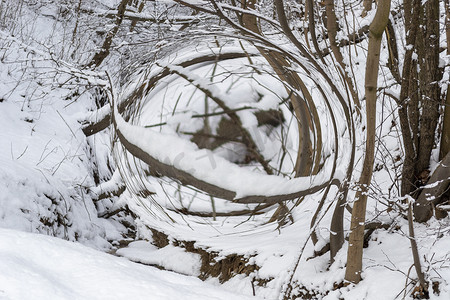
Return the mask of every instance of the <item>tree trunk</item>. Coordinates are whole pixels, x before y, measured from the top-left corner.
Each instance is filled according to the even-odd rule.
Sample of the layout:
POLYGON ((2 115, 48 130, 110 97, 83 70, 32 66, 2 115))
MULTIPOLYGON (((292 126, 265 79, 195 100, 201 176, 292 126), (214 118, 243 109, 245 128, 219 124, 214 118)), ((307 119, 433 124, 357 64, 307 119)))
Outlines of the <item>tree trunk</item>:
POLYGON ((408 218, 409 236, 414 264, 419 281, 421 287, 426 291, 428 290, 428 286, 423 272, 422 270, 419 253, 418 251, 417 242, 415 238, 412 208, 411 202, 408 198, 408 218))
POLYGON ((419 87, 422 92, 421 104, 422 112, 420 120, 420 134, 416 170, 416 175, 418 178, 421 173, 429 168, 431 152, 434 146, 437 123, 439 118, 439 109, 441 100, 439 82, 442 77, 442 72, 439 66, 439 43, 440 39, 439 24, 439 0, 428 0, 425 5, 425 9, 423 17, 423 24, 421 28, 423 31, 423 41, 418 50, 420 71, 419 75, 420 81, 419 87))
POLYGON ((117 33, 122 22, 124 17, 126 7, 129 0, 121 0, 120 4, 119 4, 116 18, 114 27, 107 32, 105 39, 102 46, 98 52, 94 56, 87 66, 93 68, 97 68, 110 53, 110 48, 112 43, 112 39, 114 38, 117 33))
POLYGON ((422 175, 429 169, 430 157, 435 144, 436 129, 439 116, 439 110, 441 99, 439 83, 443 74, 443 69, 439 67, 439 0, 429 0, 423 6, 421 0, 408 0, 404 1, 406 41, 407 47, 405 55, 401 86, 399 115, 405 151, 405 157, 402 175, 401 195, 411 194, 416 199, 421 183, 422 175))
POLYGON ((361 280, 364 228, 368 187, 371 181, 374 161, 375 139, 377 84, 380 53, 380 49, 383 33, 388 23, 390 10, 390 0, 379 0, 376 13, 369 30, 369 40, 367 60, 366 64, 365 83, 367 124, 366 137, 366 148, 363 169, 359 182, 359 189, 355 196, 355 200, 352 212, 351 224, 347 257, 347 264, 345 276, 345 280, 350 282, 357 283, 361 280))
MULTIPOLYGON (((444 104, 444 116, 443 121, 441 141, 440 148, 440 159, 443 159, 446 154, 450 151, 450 84, 448 84, 447 89, 446 100, 444 104)), ((446 27, 447 49, 447 55, 450 55, 450 5, 449 1, 445 1, 446 16, 445 23, 446 27)))
MULTIPOLYGON (((137 12, 140 13, 143 11, 144 7, 146 1, 144 0, 141 1, 135 5, 137 9, 137 12)), ((131 33, 134 29, 137 23, 137 20, 133 20, 130 27, 130 31, 131 33)))
POLYGON ((442 195, 446 192, 450 184, 450 151, 447 154, 437 167, 427 184, 429 187, 424 188, 420 194, 417 200, 414 204, 414 213, 416 221, 421 222, 425 222, 430 219, 433 214, 433 206, 441 203, 441 199, 442 195))
POLYGON ((399 103, 399 111, 398 111, 404 147, 404 163, 402 173, 401 194, 404 195, 408 194, 415 189, 415 164, 417 155, 418 141, 418 136, 419 112, 418 107, 419 97, 417 84, 418 80, 417 73, 417 62, 413 55, 416 44, 417 35, 419 24, 416 19, 417 17, 413 19, 413 15, 416 15, 420 9, 420 0, 405 0, 404 4, 405 22, 406 44, 411 46, 406 48, 402 73, 401 89, 399 103))

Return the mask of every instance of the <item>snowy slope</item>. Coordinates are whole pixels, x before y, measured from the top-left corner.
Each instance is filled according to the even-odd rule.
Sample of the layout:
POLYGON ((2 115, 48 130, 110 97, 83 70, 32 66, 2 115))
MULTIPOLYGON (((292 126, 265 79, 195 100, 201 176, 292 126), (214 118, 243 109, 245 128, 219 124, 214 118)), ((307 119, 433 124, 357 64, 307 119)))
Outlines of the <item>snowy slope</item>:
POLYGON ((27 233, 6 229, 0 229, 0 299, 71 299, 145 299, 149 300, 172 299, 214 300, 243 299, 258 299, 254 297, 246 297, 226 291, 216 286, 205 283, 198 279, 181 275, 134 263, 122 258, 106 254, 78 244, 47 236, 27 233))

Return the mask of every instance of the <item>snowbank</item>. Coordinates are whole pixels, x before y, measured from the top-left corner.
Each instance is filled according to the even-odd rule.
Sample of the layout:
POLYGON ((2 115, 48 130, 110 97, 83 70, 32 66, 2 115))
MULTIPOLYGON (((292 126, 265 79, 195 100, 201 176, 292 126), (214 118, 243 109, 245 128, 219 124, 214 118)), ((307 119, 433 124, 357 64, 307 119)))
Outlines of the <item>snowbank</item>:
POLYGON ((219 287, 205 283, 198 279, 181 275, 134 263, 123 258, 117 257, 100 252, 76 243, 68 242, 57 238, 6 229, 0 229, 0 295, 0 299, 139 299, 193 299, 197 300, 204 299, 257 299, 253 297, 246 297, 223 290, 219 287))

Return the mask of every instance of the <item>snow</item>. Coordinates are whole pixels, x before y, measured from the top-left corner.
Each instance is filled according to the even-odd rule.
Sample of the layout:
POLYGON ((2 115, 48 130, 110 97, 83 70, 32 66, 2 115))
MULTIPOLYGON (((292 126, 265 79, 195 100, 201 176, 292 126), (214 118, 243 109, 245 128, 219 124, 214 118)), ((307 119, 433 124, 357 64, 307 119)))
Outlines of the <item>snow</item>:
POLYGON ((14 230, 0 229, 0 295, 0 299, 10 300, 41 299, 93 299, 152 299, 156 300, 165 299, 212 299, 216 300, 241 299, 258 299, 254 297, 247 297, 230 292, 192 277, 185 276, 134 263, 122 258, 113 256, 78 244, 47 236, 22 232, 14 230))
MULTIPOLYGON (((62 93, 49 93, 40 101, 29 100, 23 86, 19 86, 14 90, 11 83, 5 80, 0 85, 0 94, 5 100, 0 103, 0 126, 5 129, 0 132, 0 192, 0 226, 34 232, 45 233, 73 240, 77 237, 81 240, 90 240, 95 235, 99 240, 94 243, 100 248, 108 248, 106 240, 100 241, 100 236, 112 239, 119 236, 117 230, 106 229, 103 220, 96 219, 96 211, 84 188, 94 184, 88 170, 90 160, 86 155, 85 139, 74 116, 78 107, 71 106, 64 108, 67 103, 58 101, 62 93), (66 228, 62 223, 71 224, 71 228, 66 228)), ((0 68, 4 78, 8 69, 0 68)))
MULTIPOLYGON (((81 122, 97 120, 111 113, 109 104, 97 109, 89 92, 74 97, 90 85, 109 87, 105 70, 111 75, 118 105, 149 78, 164 71, 145 56, 145 65, 122 58, 139 56, 141 50, 133 47, 145 40, 145 52, 155 54, 147 42, 153 38, 143 27, 131 34, 127 26, 114 42, 111 54, 98 71, 86 71, 78 67, 88 60, 102 39, 88 32, 105 25, 104 19, 91 15, 86 19, 80 18, 80 30, 75 43, 71 44, 74 19, 64 19, 51 1, 25 1, 16 32, 9 32, 0 19, 0 128, 0 299, 259 299, 278 299, 298 259, 299 266, 294 275, 295 283, 317 293, 321 299, 409 299, 417 280, 411 253, 407 221, 396 206, 402 206, 398 191, 398 178, 403 159, 395 102, 380 95, 377 119, 377 149, 376 164, 383 166, 374 173, 367 210, 367 221, 390 224, 389 228, 373 231, 363 257, 363 280, 357 285, 334 288, 344 280, 347 242, 330 265, 328 254, 315 257, 313 252, 329 242, 329 228, 337 187, 332 186, 324 206, 331 209, 323 217, 317 227, 319 242, 314 246, 309 240, 311 219, 323 192, 305 197, 297 207, 292 200, 285 203, 291 214, 287 224, 269 222, 277 206, 262 210, 260 215, 212 218, 178 214, 175 210, 184 209, 194 213, 211 213, 213 201, 217 212, 224 213, 258 207, 253 204, 241 204, 210 197, 165 178, 146 176, 147 166, 131 157, 112 143, 109 129, 87 138, 82 133, 81 122), (195 278, 200 275, 201 257, 180 247, 176 240, 191 242, 195 248, 217 253, 216 262, 237 253, 259 268, 246 276, 240 274, 223 283, 216 278, 208 278, 205 283, 195 278), (169 245, 159 249, 155 246, 151 227, 168 235, 169 245), (124 183, 128 187, 122 195, 98 200, 100 194, 113 191, 124 183), (146 197, 137 195, 139 186, 156 194, 146 197), (98 217, 119 208, 126 210, 108 218, 98 217), (40 11, 35 9, 32 2, 42 3, 40 11), (150 265, 156 265, 172 272, 158 270, 150 265), (133 36, 143 32, 144 38, 133 36)), ((171 163, 203 180, 235 190, 238 197, 254 194, 270 195, 298 191, 329 180, 332 161, 338 150, 338 165, 334 178, 344 179, 350 152, 348 133, 342 111, 335 96, 324 81, 293 66, 302 75, 317 107, 324 136, 322 171, 314 177, 291 179, 299 142, 296 120, 288 106, 279 104, 288 96, 285 87, 268 73, 267 63, 260 57, 244 58, 181 68, 180 63, 206 54, 245 51, 253 55, 259 51, 244 41, 242 46, 229 41, 219 47, 206 39, 161 57, 157 63, 194 79, 194 83, 222 99, 230 109, 249 107, 236 113, 271 166, 280 169, 280 176, 266 176, 257 164, 241 165, 247 151, 242 144, 229 142, 213 150, 201 150, 180 132, 200 130, 204 126, 202 118, 191 118, 194 114, 217 113, 223 110, 210 100, 207 112, 204 106, 206 96, 177 75, 168 76, 142 98, 140 116, 125 122, 117 112, 119 127, 131 140, 163 162, 171 163), (257 125, 254 112, 258 110, 279 109, 286 120, 283 129, 257 125), (334 149, 334 135, 330 113, 336 117, 339 149, 334 149), (315 84, 323 85, 325 95, 331 99, 330 112, 315 84), (281 167, 281 145, 286 147, 286 156, 281 167), (167 125, 144 129, 144 125, 161 124, 167 125)), ((440 294, 430 293, 431 300, 450 300, 450 225, 448 217, 441 220, 432 219, 424 224, 414 224, 421 262, 429 283, 439 283, 440 294)), ((342 49, 345 59, 351 56, 357 87, 362 98, 367 40, 342 49)), ((360 19, 360 5, 352 6, 345 25, 342 5, 338 5, 342 37, 371 22, 375 11, 360 19)), ((350 185, 348 204, 354 200, 355 181, 361 171, 364 143, 364 116, 356 121, 356 167, 350 185)), ((379 82, 388 94, 399 96, 399 86, 389 84, 389 72, 386 67, 387 52, 383 51, 379 82)), ((97 11, 117 7, 119 0, 83 1, 87 8, 97 11)), ((325 69, 341 89, 331 62, 325 69)), ((394 24, 398 30, 398 45, 404 45, 402 25, 394 24)), ((213 135, 222 116, 209 119, 213 135)), ((344 227, 348 236, 350 214, 345 212, 344 227)), ((447 87, 449 72, 443 72, 442 89, 447 87)), ((141 16, 153 15, 147 5, 141 16)), ((171 40, 163 40, 155 45, 171 45, 171 40)), ((290 47, 282 40, 274 40, 285 48, 290 47)), ((441 61, 448 62, 449 56, 442 53, 441 61)), ((15 0, 7 0, 8 5, 16 5, 15 0)), ((156 1, 163 5, 173 1, 156 1)), ((195 0, 190 3, 207 3, 195 0)))
MULTIPOLYGON (((115 118, 118 130, 123 134, 126 139, 159 161, 173 166, 188 173, 201 180, 236 192, 236 198, 239 198, 252 195, 269 195, 267 196, 293 193, 308 189, 315 186, 319 186, 329 180, 324 171, 314 177, 302 177, 289 180, 279 176, 271 175, 264 175, 260 173, 252 172, 247 169, 241 168, 218 156, 214 155, 211 151, 203 149, 199 150, 194 144, 176 137, 155 131, 149 128, 128 124, 118 112, 117 107, 115 107, 115 118)), ((329 170, 325 166, 324 170, 329 170)))
POLYGON ((167 270, 173 271, 181 274, 195 276, 199 276, 200 274, 201 259, 199 254, 189 253, 179 247, 175 247, 171 245, 162 248, 158 248, 147 241, 137 241, 129 244, 128 247, 119 249, 116 253, 117 255, 125 257, 133 261, 147 264, 160 266, 167 270))

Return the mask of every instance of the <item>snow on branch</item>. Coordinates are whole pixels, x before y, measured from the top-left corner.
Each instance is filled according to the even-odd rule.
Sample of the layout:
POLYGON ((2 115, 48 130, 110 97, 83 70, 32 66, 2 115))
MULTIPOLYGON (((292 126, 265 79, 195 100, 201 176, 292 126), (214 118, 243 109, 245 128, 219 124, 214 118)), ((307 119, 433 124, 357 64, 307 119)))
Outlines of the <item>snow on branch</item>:
MULTIPOLYGON (((176 16, 172 16, 167 18, 153 15, 146 13, 138 13, 134 12, 126 11, 123 17, 129 20, 142 22, 163 23, 179 23, 177 24, 183 23, 198 22, 202 19, 198 16, 182 16, 184 15, 176 16)), ((90 9, 83 9, 82 11, 86 13, 90 13, 110 19, 116 19, 118 12, 117 10, 104 10, 98 9, 94 10, 90 9)))
POLYGON ((156 172, 173 179, 177 180, 183 184, 192 186, 205 192, 212 196, 240 203, 273 203, 293 199, 315 193, 320 191, 330 184, 339 184, 339 180, 328 180, 326 174, 323 172, 316 176, 287 179, 279 176, 257 173, 238 166, 220 157, 213 154, 210 150, 204 149, 199 150, 194 144, 179 137, 158 132, 151 129, 128 124, 119 113, 117 106, 113 105, 113 121, 115 129, 120 141, 127 151, 147 164, 156 172))
MULTIPOLYGON (((249 55, 254 57, 254 53, 243 52, 242 49, 234 47, 226 47, 228 48, 216 49, 213 48, 206 51, 201 51, 197 53, 179 57, 174 60, 172 64, 186 68, 187 67, 206 62, 213 62, 239 58, 245 57, 249 55)), ((140 82, 136 85, 134 81, 129 89, 133 91, 121 96, 121 100, 117 103, 119 112, 123 112, 128 107, 137 99, 142 99, 158 82, 158 81, 171 74, 167 69, 161 68, 157 68, 150 73, 147 78, 139 78, 140 82)), ((83 128, 83 132, 88 136, 95 134, 107 128, 110 124, 110 115, 111 113, 109 105, 105 105, 105 106, 92 113, 88 120, 89 124, 83 128)))

